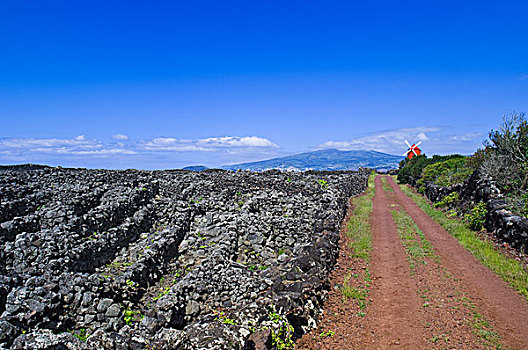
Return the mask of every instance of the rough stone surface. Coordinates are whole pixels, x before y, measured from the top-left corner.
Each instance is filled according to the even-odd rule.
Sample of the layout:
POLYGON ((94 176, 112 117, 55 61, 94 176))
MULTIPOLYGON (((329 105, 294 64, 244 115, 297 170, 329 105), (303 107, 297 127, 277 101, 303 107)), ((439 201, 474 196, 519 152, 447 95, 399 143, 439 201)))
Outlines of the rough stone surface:
POLYGON ((284 315, 295 329, 296 336, 303 334, 315 325, 328 290, 328 275, 335 263, 338 252, 339 227, 346 211, 348 197, 364 191, 368 174, 360 172, 319 172, 291 173, 272 171, 261 173, 213 171, 200 172, 178 171, 112 171, 25 166, 0 168, 0 348, 174 349, 245 349, 251 342, 270 345, 263 329, 275 327, 269 316, 271 311, 284 315))
POLYGON ((425 188, 425 194, 431 201, 436 202, 441 200, 446 196, 454 192, 458 193, 460 200, 453 205, 461 212, 466 212, 478 202, 482 202, 486 203, 487 211, 485 226, 488 232, 492 232, 500 241, 505 242, 522 253, 528 253, 528 219, 519 216, 506 209, 508 206, 503 196, 493 180, 490 176, 476 171, 463 183, 457 184, 447 187, 438 186, 430 182, 426 183, 425 188))

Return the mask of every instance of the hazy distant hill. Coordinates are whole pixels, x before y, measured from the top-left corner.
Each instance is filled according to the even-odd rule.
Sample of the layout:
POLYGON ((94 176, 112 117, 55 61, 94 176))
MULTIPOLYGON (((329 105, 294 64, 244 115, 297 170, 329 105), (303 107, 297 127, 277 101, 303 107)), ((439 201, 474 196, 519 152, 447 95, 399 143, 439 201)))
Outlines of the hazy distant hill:
POLYGON ((199 165, 195 166, 192 166, 184 167, 183 170, 200 171, 206 170, 209 169, 205 166, 199 165))
POLYGON ((303 153, 295 155, 256 162, 238 164, 222 167, 223 169, 232 170, 242 169, 243 170, 260 171, 269 169, 296 170, 302 171, 307 170, 356 170, 360 167, 383 169, 388 169, 397 168, 399 163, 404 157, 373 151, 364 151, 358 150, 346 151, 342 151, 335 149, 327 149, 318 151, 303 153))

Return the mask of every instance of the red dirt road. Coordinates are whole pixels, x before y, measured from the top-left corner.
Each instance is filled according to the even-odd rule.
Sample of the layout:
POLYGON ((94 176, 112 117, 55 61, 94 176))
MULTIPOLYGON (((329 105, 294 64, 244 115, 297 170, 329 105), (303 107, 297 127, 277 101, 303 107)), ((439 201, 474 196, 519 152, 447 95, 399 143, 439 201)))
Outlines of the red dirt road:
POLYGON ((415 204, 413 200, 404 194, 394 182, 391 177, 387 179, 395 194, 397 200, 425 234, 427 238, 432 244, 436 252, 441 258, 445 267, 449 269, 451 273, 459 278, 467 291, 480 309, 482 314, 492 321, 495 330, 504 338, 506 343, 516 349, 528 349, 528 305, 525 299, 494 273, 480 264, 472 254, 459 244, 457 240, 447 232, 437 223, 427 215, 415 204))
MULTIPOLYGON (((376 194, 373 200, 373 210, 371 214, 372 247, 370 263, 351 258, 351 250, 344 226, 341 234, 340 255, 336 269, 330 277, 332 286, 322 319, 317 328, 300 339, 297 344, 298 349, 390 349, 394 348, 411 349, 528 349, 528 302, 492 272, 483 266, 449 234, 428 216, 388 178, 392 191, 384 191, 379 175, 375 181, 376 194), (410 267, 409 252, 404 247, 391 213, 395 210, 409 215, 434 249, 434 254, 425 257, 423 262, 410 267), (358 300, 344 300, 340 290, 345 277, 355 276, 358 282, 370 268, 372 279, 368 286, 368 306, 360 308, 358 300)), ((415 241, 420 243, 424 239, 416 236, 415 241)))
POLYGON ((373 200, 373 210, 371 215, 372 241, 373 248, 371 260, 373 281, 371 295, 373 301, 369 310, 369 317, 373 318, 377 326, 364 333, 361 337, 366 347, 379 348, 386 348, 392 345, 400 345, 404 348, 413 349, 420 349, 424 347, 423 334, 421 330, 421 319, 417 317, 421 302, 410 274, 409 264, 399 238, 396 226, 393 221, 389 209, 389 199, 382 189, 381 178, 377 177, 375 181, 376 194, 373 200))

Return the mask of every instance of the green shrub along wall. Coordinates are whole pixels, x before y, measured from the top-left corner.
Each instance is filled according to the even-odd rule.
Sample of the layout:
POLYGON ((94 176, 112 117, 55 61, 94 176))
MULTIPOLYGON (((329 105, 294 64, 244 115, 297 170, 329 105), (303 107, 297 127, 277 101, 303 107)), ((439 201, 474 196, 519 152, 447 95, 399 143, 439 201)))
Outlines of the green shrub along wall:
POLYGON ((528 252, 528 122, 523 113, 514 113, 503 117, 503 121, 498 130, 491 130, 488 139, 484 141, 484 148, 477 150, 472 157, 457 155, 427 157, 423 155, 401 161, 397 181, 413 186, 426 195, 437 206, 448 210, 450 216, 457 215, 464 218, 469 227, 477 230, 484 227, 502 240, 509 243, 519 250, 528 252))
POLYGON ((474 170, 468 166, 466 164, 467 157, 459 156, 454 156, 453 158, 443 161, 431 164, 427 166, 423 169, 421 178, 417 182, 418 187, 423 191, 423 187, 427 181, 440 186, 450 186, 459 183, 461 183, 468 179, 474 170))
POLYGON ((423 192, 428 199, 434 203, 435 207, 441 207, 446 210, 448 216, 458 216, 463 219, 467 226, 475 231, 484 228, 499 239, 521 252, 528 253, 528 220, 508 210, 508 205, 500 191, 489 175, 483 174, 479 171, 475 171, 466 181, 448 186, 440 186, 430 182, 425 183, 423 192))
POLYGON ((450 155, 444 156, 434 155, 431 159, 424 155, 416 156, 411 159, 404 159, 399 165, 398 182, 409 184, 416 187, 419 181, 423 176, 426 168, 434 164, 448 162, 428 171, 428 181, 436 181, 438 177, 443 176, 441 180, 447 179, 455 182, 458 173, 463 169, 466 174, 464 180, 467 179, 472 172, 470 167, 466 163, 466 157, 459 155, 450 155))

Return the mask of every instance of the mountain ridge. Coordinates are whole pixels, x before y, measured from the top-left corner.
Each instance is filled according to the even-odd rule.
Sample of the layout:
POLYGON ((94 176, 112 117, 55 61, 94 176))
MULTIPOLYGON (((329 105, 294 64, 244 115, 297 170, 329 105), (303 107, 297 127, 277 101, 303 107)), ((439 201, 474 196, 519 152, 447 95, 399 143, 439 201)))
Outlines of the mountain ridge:
POLYGON ((288 156, 275 158, 261 161, 236 164, 220 167, 226 170, 239 170, 262 171, 270 169, 291 170, 295 171, 318 170, 356 170, 360 168, 389 169, 397 168, 400 161, 404 159, 402 156, 397 156, 376 151, 355 150, 343 151, 336 149, 325 149, 288 156))

